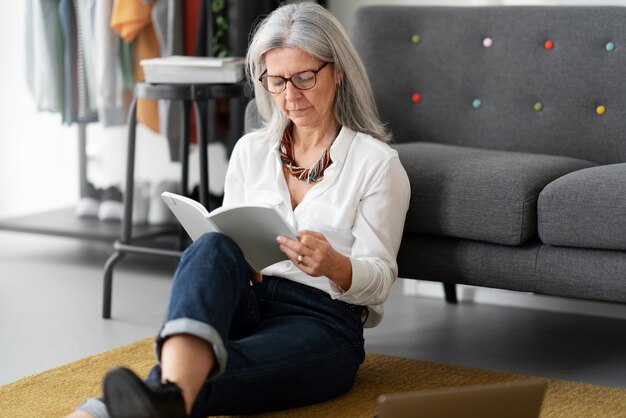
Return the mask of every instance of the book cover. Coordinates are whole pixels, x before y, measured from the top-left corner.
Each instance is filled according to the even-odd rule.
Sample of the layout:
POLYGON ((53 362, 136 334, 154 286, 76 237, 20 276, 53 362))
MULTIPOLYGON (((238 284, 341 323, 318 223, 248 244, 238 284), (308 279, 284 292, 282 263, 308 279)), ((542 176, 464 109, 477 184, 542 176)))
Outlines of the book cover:
POLYGON ((250 267, 255 271, 260 271, 264 268, 281 261, 289 259, 281 252, 276 241, 277 235, 283 235, 295 239, 297 234, 291 225, 271 206, 253 205, 246 205, 226 207, 221 207, 210 212, 201 204, 195 200, 173 193, 165 192, 160 195, 164 201, 177 218, 190 237, 194 241, 205 233, 210 232, 220 232, 228 236, 239 245, 250 267))
POLYGON ((143 66, 146 82, 151 83, 165 83, 182 84, 205 83, 233 83, 241 81, 244 76, 244 59, 240 57, 228 57, 224 58, 208 57, 174 56, 141 60, 141 65, 143 66))
POLYGON ((244 61, 244 57, 225 57, 221 58, 215 57, 207 57, 185 56, 174 55, 174 56, 145 59, 141 60, 141 65, 144 67, 182 67, 211 68, 217 68, 233 66, 243 65, 244 61))

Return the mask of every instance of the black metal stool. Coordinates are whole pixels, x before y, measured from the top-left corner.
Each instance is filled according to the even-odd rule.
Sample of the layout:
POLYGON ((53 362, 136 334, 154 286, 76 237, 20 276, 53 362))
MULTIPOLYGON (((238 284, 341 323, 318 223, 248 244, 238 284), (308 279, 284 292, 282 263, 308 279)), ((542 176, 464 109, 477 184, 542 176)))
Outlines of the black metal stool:
POLYGON ((121 238, 113 243, 114 253, 106 260, 104 274, 103 303, 102 317, 106 319, 111 318, 113 267, 128 253, 179 258, 183 248, 173 249, 156 248, 145 243, 160 235, 176 232, 180 228, 158 228, 154 231, 138 236, 133 236, 132 220, 137 119, 136 112, 138 99, 162 99, 183 101, 183 123, 181 147, 181 194, 188 196, 190 128, 190 118, 192 106, 195 113, 199 152, 199 172, 200 176, 199 201, 208 208, 209 199, 208 190, 209 179, 208 168, 208 156, 207 117, 209 100, 243 97, 244 83, 226 84, 157 84, 141 83, 136 85, 134 98, 129 113, 128 140, 128 148, 121 238))

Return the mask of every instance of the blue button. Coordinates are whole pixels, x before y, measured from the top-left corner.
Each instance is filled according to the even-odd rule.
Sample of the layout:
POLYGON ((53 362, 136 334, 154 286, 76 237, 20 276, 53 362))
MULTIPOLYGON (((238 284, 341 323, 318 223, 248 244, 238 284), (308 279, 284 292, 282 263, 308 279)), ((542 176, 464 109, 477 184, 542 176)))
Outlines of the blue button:
POLYGON ((615 44, 612 42, 607 42, 605 46, 606 51, 611 52, 615 49, 615 44))
POLYGON ((472 107, 476 109, 480 108, 482 105, 482 101, 479 99, 474 99, 472 102, 472 107))

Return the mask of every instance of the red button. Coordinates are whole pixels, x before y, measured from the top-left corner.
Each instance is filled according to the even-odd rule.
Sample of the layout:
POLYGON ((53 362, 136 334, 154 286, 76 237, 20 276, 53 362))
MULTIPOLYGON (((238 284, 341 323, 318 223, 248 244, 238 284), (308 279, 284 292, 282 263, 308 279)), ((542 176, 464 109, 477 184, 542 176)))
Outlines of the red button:
POLYGON ((554 42, 551 40, 546 40, 544 43, 544 48, 547 50, 552 50, 554 47, 554 42))
POLYGON ((418 93, 413 93, 411 97, 412 102, 415 103, 420 103, 422 99, 422 95, 418 93))

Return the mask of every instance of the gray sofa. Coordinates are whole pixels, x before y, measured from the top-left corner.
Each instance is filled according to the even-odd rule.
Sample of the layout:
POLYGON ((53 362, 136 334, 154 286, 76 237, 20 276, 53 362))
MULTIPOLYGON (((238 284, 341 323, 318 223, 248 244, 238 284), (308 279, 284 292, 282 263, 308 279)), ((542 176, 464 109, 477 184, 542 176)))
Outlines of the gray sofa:
POLYGON ((456 7, 372 6, 358 9, 352 36, 372 83, 381 116, 394 134, 395 146, 409 175, 413 190, 399 257, 400 277, 498 288, 542 294, 626 303, 626 7, 456 7))

